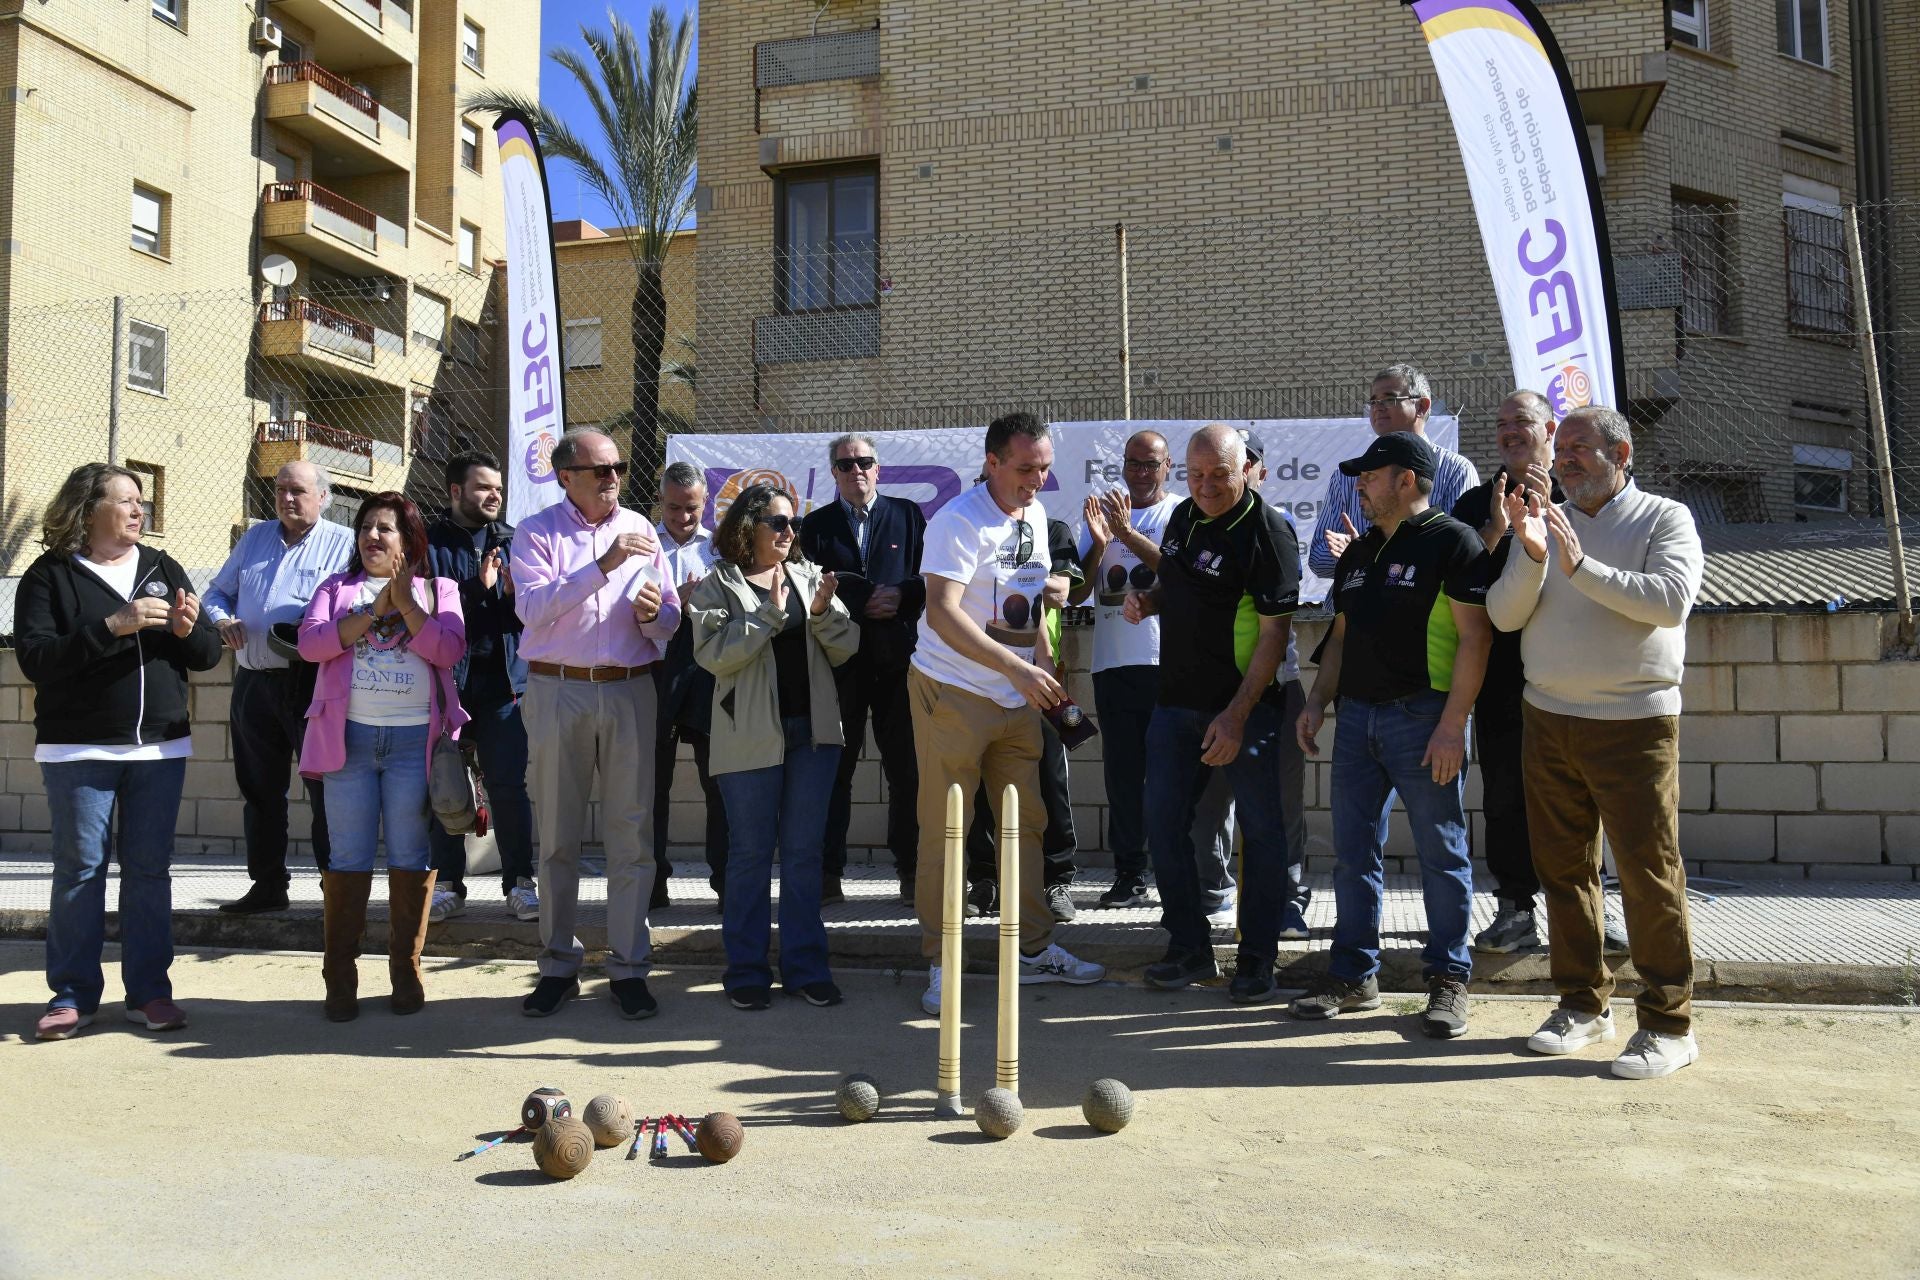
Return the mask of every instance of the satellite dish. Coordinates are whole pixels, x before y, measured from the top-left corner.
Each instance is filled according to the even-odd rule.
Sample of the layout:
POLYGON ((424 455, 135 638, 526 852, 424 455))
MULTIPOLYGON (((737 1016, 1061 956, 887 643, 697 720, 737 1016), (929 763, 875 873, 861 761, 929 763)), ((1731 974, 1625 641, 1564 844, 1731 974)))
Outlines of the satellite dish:
POLYGON ((297 277, 297 265, 284 254, 268 254, 260 261, 259 274, 266 283, 276 287, 286 287, 292 285, 297 277))

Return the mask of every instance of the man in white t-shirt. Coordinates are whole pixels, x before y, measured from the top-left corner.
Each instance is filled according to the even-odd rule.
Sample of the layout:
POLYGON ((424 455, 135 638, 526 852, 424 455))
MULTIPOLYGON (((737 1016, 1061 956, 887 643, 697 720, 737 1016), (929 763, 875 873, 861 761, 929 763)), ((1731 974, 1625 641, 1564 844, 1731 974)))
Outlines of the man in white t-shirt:
MULTIPOLYGON (((1043 713, 1066 696, 1054 676, 1041 603, 1049 568, 1045 513, 1038 498, 1053 465, 1053 446, 1047 426, 1028 413, 1014 413, 995 420, 986 431, 985 483, 964 492, 934 515, 925 532, 921 569, 927 597, 908 681, 919 764, 916 907, 921 923, 923 956, 938 956, 943 912, 946 806, 949 786, 960 784, 968 821, 975 792, 982 780, 996 803, 1008 784, 1015 786, 1020 804, 1020 983, 1093 983, 1104 977, 1104 967, 1079 960, 1051 941, 1054 920, 1049 910, 1041 861, 1045 813, 1039 786, 1043 713)), ((936 963, 921 1003, 925 1012, 939 1014, 943 974, 936 963)))

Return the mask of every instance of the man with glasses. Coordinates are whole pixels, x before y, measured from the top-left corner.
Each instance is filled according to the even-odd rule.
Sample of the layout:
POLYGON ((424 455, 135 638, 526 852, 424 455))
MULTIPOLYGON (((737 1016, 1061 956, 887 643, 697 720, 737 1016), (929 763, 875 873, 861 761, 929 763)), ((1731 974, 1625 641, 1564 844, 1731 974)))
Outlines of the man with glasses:
MULTIPOLYGON (((1366 406, 1370 424, 1376 436, 1405 431, 1425 439, 1425 425, 1433 403, 1428 379, 1416 366, 1402 362, 1387 366, 1374 376, 1366 406)), ((1330 478, 1308 551, 1308 567, 1321 578, 1331 578, 1339 558, 1351 540, 1367 529, 1368 523, 1355 480, 1337 470, 1330 478)), ((1443 513, 1450 511, 1463 493, 1480 482, 1475 466, 1460 454, 1432 445, 1436 460, 1430 504, 1443 513)))
POLYGON ((659 1009, 644 980, 651 964, 647 914, 655 873, 652 827, 657 698, 652 672, 679 625, 681 610, 672 572, 649 521, 618 502, 627 465, 611 439, 597 430, 576 427, 563 435, 550 456, 565 498, 530 517, 518 529, 510 557, 516 610, 524 625, 519 651, 530 672, 523 711, 531 749, 531 788, 540 833, 539 894, 542 902, 540 980, 521 1007, 527 1016, 549 1016, 580 991, 577 975, 585 953, 576 935, 581 851, 594 775, 600 773, 601 825, 607 884, 608 971, 612 999, 625 1019, 651 1018, 659 1009))
POLYGON ((838 576, 836 592, 861 629, 859 652, 835 671, 845 742, 829 805, 823 860, 822 905, 842 902, 853 776, 864 746, 869 715, 888 791, 887 844, 899 875, 902 902, 915 902, 918 775, 906 678, 927 593, 920 572, 926 521, 917 503, 880 494, 877 449, 870 437, 855 433, 836 438, 828 448, 838 499, 810 512, 800 526, 800 544, 805 557, 838 576))
MULTIPOLYGON (((691 746, 698 782, 705 799, 705 848, 709 870, 709 886, 718 894, 723 892, 728 830, 722 797, 709 772, 709 739, 714 677, 694 661, 692 623, 684 617, 656 672, 658 697, 654 789, 654 851, 658 870, 649 907, 656 909, 671 905, 667 885, 672 870, 668 854, 671 786, 679 742, 691 746)), ((667 467, 662 477, 658 533, 677 595, 683 602, 713 567, 713 537, 702 525, 707 494, 705 480, 695 465, 681 460, 667 467)))

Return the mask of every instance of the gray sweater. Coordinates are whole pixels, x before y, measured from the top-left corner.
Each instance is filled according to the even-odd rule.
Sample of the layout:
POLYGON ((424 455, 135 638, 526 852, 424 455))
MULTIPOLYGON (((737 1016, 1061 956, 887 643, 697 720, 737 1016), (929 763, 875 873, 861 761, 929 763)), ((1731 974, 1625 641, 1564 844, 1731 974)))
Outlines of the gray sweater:
POLYGON ((1486 600, 1490 619, 1500 631, 1521 631, 1527 702, 1543 710, 1590 719, 1621 720, 1680 714, 1686 619, 1702 582, 1703 552, 1691 513, 1681 503, 1646 493, 1631 481, 1593 518, 1569 501, 1559 506, 1579 537, 1583 560, 1571 577, 1559 570, 1556 540, 1549 532, 1547 562, 1537 563, 1516 544, 1486 600))

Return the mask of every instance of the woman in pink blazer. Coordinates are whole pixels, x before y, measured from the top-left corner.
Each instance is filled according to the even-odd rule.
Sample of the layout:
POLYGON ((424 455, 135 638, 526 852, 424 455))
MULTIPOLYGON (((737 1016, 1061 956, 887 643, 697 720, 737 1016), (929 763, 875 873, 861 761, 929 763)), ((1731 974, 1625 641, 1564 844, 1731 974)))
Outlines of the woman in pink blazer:
POLYGON ((465 634, 456 581, 426 576, 428 537, 417 506, 396 491, 369 496, 357 515, 355 549, 345 571, 324 581, 312 597, 299 630, 299 653, 320 666, 300 758, 303 776, 325 779, 325 810, 334 846, 330 869, 323 873, 325 1014, 333 1022, 357 1017, 357 957, 360 950, 379 838, 384 830, 388 862, 391 1007, 396 1014, 416 1013, 425 1002, 419 964, 434 882, 428 842, 428 766, 433 744, 442 733, 455 736, 466 720, 451 671, 464 650, 465 634))

